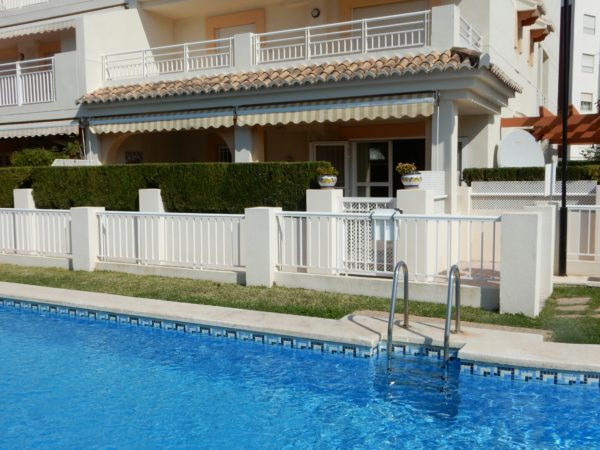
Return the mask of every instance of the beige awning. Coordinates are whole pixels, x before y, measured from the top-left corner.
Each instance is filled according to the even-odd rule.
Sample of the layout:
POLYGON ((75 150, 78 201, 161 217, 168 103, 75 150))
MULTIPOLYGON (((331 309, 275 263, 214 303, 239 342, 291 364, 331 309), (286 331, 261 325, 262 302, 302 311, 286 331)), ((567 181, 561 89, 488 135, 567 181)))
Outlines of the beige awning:
POLYGON ((201 111, 163 114, 154 114, 127 116, 118 116, 104 119, 94 119, 90 120, 90 127, 91 131, 98 134, 138 132, 148 132, 171 131, 214 128, 225 127, 230 127, 234 126, 233 109, 214 109, 201 111))
POLYGON ((30 123, 19 125, 6 125, 0 127, 0 139, 31 137, 61 135, 71 135, 79 133, 79 122, 70 120, 68 121, 45 122, 35 123, 30 123))
POLYGON ((358 98, 333 101, 305 102, 241 108, 238 111, 237 124, 243 126, 312 123, 360 121, 380 119, 428 117, 432 115, 435 99, 430 93, 380 97, 358 98))
POLYGON ((0 31, 0 39, 6 39, 18 37, 52 32, 75 28, 75 20, 63 20, 61 21, 51 21, 34 24, 30 24, 11 28, 5 31, 0 31))

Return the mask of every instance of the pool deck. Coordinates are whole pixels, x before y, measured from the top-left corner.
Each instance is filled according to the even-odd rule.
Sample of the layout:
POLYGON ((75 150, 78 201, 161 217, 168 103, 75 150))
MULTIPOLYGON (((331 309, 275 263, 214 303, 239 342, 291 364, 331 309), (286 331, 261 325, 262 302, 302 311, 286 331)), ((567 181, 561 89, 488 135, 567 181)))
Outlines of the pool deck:
MULTIPOLYGON (((364 346, 374 348, 387 334, 387 314, 359 312, 337 320, 183 303, 88 292, 0 282, 0 297, 108 312, 243 330, 364 346)), ((600 373, 600 345, 568 344, 545 342, 543 332, 529 331, 525 332, 465 324, 458 335, 451 335, 451 347, 459 348, 458 357, 464 360, 526 367, 600 373)), ((399 316, 394 328, 394 342, 443 346, 443 321, 415 317, 411 318, 409 330, 400 326, 399 316)))

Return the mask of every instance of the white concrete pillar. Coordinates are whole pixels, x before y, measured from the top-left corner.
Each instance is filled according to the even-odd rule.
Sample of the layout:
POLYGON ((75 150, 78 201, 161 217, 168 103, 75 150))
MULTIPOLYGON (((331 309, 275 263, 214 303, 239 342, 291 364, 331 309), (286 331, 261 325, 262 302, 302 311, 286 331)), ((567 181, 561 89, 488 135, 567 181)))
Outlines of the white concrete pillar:
POLYGON ((14 189, 13 192, 14 209, 36 209, 35 202, 33 196, 33 189, 14 189))
POLYGON ((253 33, 242 33, 234 35, 233 40, 233 61, 235 65, 235 72, 242 72, 251 70, 254 64, 253 57, 255 53, 252 43, 253 39, 253 33))
POLYGON ((446 204, 446 212, 451 214, 456 212, 458 180, 458 114, 456 104, 451 100, 446 100, 442 99, 439 104, 434 110, 432 126, 432 170, 443 170, 446 174, 446 194, 448 197, 446 204))
MULTIPOLYGON (((165 234, 165 222, 164 217, 150 215, 152 216, 142 216, 138 219, 137 228, 142 245, 138 250, 140 259, 148 264, 159 265, 165 258, 166 251, 165 247, 166 243, 165 234)), ((161 189, 139 189, 139 211, 147 213, 164 213, 164 206, 161 195, 161 189)))
MULTIPOLYGON (((339 242, 341 221, 334 217, 317 217, 307 219, 307 233, 306 237, 307 253, 307 271, 311 273, 334 274, 340 266, 339 255, 339 245, 345 245, 339 242)), ((343 189, 315 189, 306 191, 307 195, 307 212, 317 212, 338 213, 342 211, 343 189)))
POLYGON ((458 7, 454 5, 435 6, 431 10, 431 47, 439 51, 443 51, 453 47, 460 47, 460 11, 458 7))
POLYGON ((234 162, 238 163, 258 161, 264 160, 264 133, 263 129, 257 127, 235 126, 234 131, 234 143, 235 147, 234 156, 234 162))
POLYGON ((400 209, 405 214, 419 214, 430 215, 434 214, 434 200, 433 191, 428 189, 404 189, 396 191, 396 208, 400 209))
MULTIPOLYGON (((408 267, 411 277, 415 274, 432 274, 434 269, 435 251, 434 247, 435 237, 433 224, 428 221, 401 221, 398 230, 398 259, 403 258, 408 267), (406 234, 409 239, 404 239, 406 234)), ((403 214, 418 215, 434 215, 434 200, 433 191, 428 189, 405 189, 396 191, 396 208, 400 209, 403 214)))
POLYGON ((538 205, 536 206, 525 207, 525 210, 539 213, 541 224, 541 245, 540 250, 541 254, 540 261, 540 292, 541 298, 546 299, 552 294, 553 290, 554 260, 555 244, 556 222, 556 205, 538 205))
POLYGON ((541 285, 541 269, 542 221, 538 212, 532 213, 510 213, 502 216, 501 257, 500 272, 500 313, 522 313, 531 317, 537 317, 540 311, 541 285))
POLYGON ((261 286, 272 287, 278 258, 278 237, 277 220, 276 213, 281 212, 281 208, 256 207, 256 208, 245 208, 245 234, 244 239, 246 243, 246 286, 261 286))
MULTIPOLYGON (((596 210, 593 214, 593 218, 595 222, 595 231, 594 250, 596 255, 595 260, 600 262, 600 211, 596 210)), ((600 206, 600 189, 596 186, 596 198, 595 205, 600 206)))
POLYGON ((471 215, 472 211, 472 188, 469 186, 459 186, 457 190, 457 214, 462 215, 471 215))
POLYGON ((160 189, 139 189, 139 212, 156 212, 161 213, 165 211, 160 189))
POLYGON ((90 271, 94 271, 98 260, 99 250, 99 223, 97 213, 104 212, 105 208, 91 207, 78 207, 76 208, 71 208, 71 234, 72 260, 73 270, 90 271))
POLYGON ((100 137, 95 133, 88 127, 85 132, 85 159, 97 163, 101 162, 101 144, 100 137))

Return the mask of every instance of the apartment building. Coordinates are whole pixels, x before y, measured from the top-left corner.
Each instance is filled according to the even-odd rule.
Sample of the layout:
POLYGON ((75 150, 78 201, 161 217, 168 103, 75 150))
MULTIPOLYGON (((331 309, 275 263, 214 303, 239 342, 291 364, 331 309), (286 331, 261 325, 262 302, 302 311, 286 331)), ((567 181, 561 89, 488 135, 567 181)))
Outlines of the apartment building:
MULTIPOLYGON (((600 74, 600 3, 596 0, 574 0, 573 15, 572 79, 571 101, 581 114, 598 113, 600 74)), ((582 150, 586 150, 587 146, 571 146, 570 151, 572 159, 583 159, 582 150)))
POLYGON ((340 183, 350 196, 392 196, 399 184, 392 168, 399 162, 414 162, 419 169, 442 174, 441 186, 448 199, 445 210, 453 212, 460 168, 493 166, 500 134, 500 117, 535 115, 540 104, 556 111, 558 47, 559 0, 254 0, 93 1, 73 0, 6 0, 0 16, 0 72, 0 152, 5 154, 35 139, 49 141, 81 136, 88 159, 103 164, 157 162, 231 161, 235 162, 329 160, 340 170, 340 183))

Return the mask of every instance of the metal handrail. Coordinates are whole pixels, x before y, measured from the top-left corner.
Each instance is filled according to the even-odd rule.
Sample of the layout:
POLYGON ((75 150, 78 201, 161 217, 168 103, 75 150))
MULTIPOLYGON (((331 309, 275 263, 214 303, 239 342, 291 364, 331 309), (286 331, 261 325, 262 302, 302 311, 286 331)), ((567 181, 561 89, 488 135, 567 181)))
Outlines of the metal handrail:
POLYGON ((409 276, 408 267, 404 261, 399 261, 396 265, 394 270, 392 291, 390 301, 390 309, 387 334, 387 350, 388 362, 392 355, 392 341, 393 333, 394 315, 397 297, 397 284, 400 270, 402 270, 404 275, 404 319, 403 326, 408 329, 409 321, 409 305, 408 301, 409 297, 409 285, 408 280, 409 276))
POLYGON ((460 287, 461 281, 460 270, 457 265, 453 265, 449 271, 448 282, 447 307, 446 314, 444 338, 444 364, 449 360, 449 340, 451 324, 452 308, 452 300, 455 295, 455 307, 456 311, 455 320, 455 333, 460 333, 460 287))

